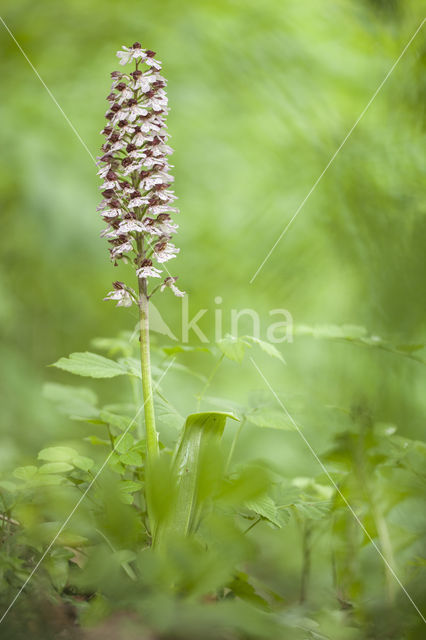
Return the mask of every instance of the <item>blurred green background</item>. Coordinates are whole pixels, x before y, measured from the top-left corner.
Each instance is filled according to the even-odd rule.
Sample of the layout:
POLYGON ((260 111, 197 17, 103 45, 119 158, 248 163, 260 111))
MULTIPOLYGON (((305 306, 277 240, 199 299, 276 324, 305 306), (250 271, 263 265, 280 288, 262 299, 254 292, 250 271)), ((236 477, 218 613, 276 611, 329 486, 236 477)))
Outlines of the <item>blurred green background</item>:
MULTIPOLYGON (((180 208, 179 257, 168 265, 188 295, 190 317, 207 308, 199 327, 213 341, 215 308, 223 309, 223 332, 230 331, 230 309, 254 309, 259 315, 264 339, 271 309, 286 308, 297 325, 359 325, 393 346, 420 345, 424 339, 425 211, 423 188, 424 176, 425 32, 421 30, 290 228, 251 285, 253 275, 423 19, 425 5, 419 0, 187 0, 173 1, 3 0, 1 15, 93 155, 98 155, 111 71, 117 68, 116 50, 137 41, 157 52, 168 80, 175 186, 180 208)), ((0 186, 2 213, 0 292, 0 411, 1 429, 0 470, 5 477, 17 464, 32 464, 39 448, 66 442, 80 449, 89 427, 60 416, 41 394, 46 381, 74 384, 80 381, 47 366, 70 352, 91 349, 91 339, 134 330, 136 313, 101 301, 117 278, 132 284, 130 271, 110 264, 105 242, 98 237, 103 225, 96 211, 99 181, 93 161, 1 23, 0 186)), ((252 349, 257 364, 298 421, 313 449, 321 455, 329 451, 334 436, 352 427, 354 434, 375 423, 396 424, 399 434, 420 440, 425 404, 423 363, 404 355, 342 341, 296 336, 291 344, 280 345, 286 365, 252 349)), ((263 457, 280 477, 315 476, 322 471, 298 433, 245 426, 235 454, 236 462, 263 457)), ((258 571, 276 581, 275 587, 291 603, 297 596, 301 559, 301 534, 293 521, 280 535, 260 524, 258 571)), ((207 409, 221 409, 273 398, 247 357, 242 366, 227 360, 221 367, 202 405, 207 409)), ((391 512, 391 531, 402 581, 416 575, 424 524, 417 501, 391 512)), ((194 409, 201 381, 173 370, 164 381, 165 394, 183 416, 194 409)), ((366 602, 374 606, 384 595, 383 566, 373 548, 363 545, 357 570, 365 584, 366 602)), ((310 596, 321 607, 332 595, 329 556, 332 543, 327 535, 318 542, 310 596)), ((166 293, 154 301, 164 321, 178 337, 181 331, 181 301, 166 293)), ((106 402, 125 402, 129 397, 125 382, 118 378, 93 385, 106 402)), ((207 376, 215 365, 211 353, 180 354, 178 361, 207 376)), ((401 592, 396 611, 406 620, 417 615, 401 592)), ((352 639, 335 618, 335 637, 352 639)), ((344 528, 340 540, 348 557, 351 549, 344 528)), ((167 337, 154 335, 155 346, 171 342, 167 337)), ((379 627, 387 617, 373 613, 379 627)), ((420 602, 420 589, 408 588, 420 602)), ((227 426, 227 439, 236 427, 227 426)))
MULTIPOLYGON (((221 295, 225 331, 229 329, 229 309, 253 308, 261 315, 263 329, 270 309, 288 308, 296 324, 354 323, 396 344, 420 344, 424 327, 422 288, 425 274, 423 176, 425 35, 421 31, 253 284, 249 280, 422 20, 422 3, 417 0, 303 0, 111 1, 3 0, 1 15, 94 156, 98 154, 111 70, 117 68, 116 50, 137 40, 157 52, 168 80, 175 186, 181 210, 177 243, 182 252, 172 265, 180 286, 188 292, 191 317, 201 308, 209 309, 199 326, 212 339, 214 298, 221 295)), ((45 367, 64 354, 89 349, 92 336, 110 336, 135 325, 134 313, 101 301, 114 279, 130 277, 109 263, 105 242, 98 237, 103 225, 95 210, 99 200, 98 181, 92 160, 5 29, 1 24, 1 163, 2 237, 0 286, 2 470, 9 468, 47 443, 85 434, 54 411, 40 394, 44 381, 70 382, 66 374, 45 367)), ((306 431, 317 450, 323 449, 334 426, 314 420, 318 406, 364 406, 377 420, 396 424, 400 432, 416 439, 421 433, 423 366, 418 362, 382 351, 309 338, 300 338, 282 347, 287 363, 283 368, 259 357, 259 363, 277 391, 302 400, 307 416, 306 431)), ((255 443, 256 451, 300 473, 316 471, 315 462, 296 434, 284 436, 263 431, 255 443)), ((213 393, 238 400, 265 386, 248 360, 242 369, 229 362, 217 377, 213 393)), ((166 387, 182 413, 192 410, 194 388, 171 375, 166 387)), ((165 321, 179 336, 181 301, 164 294, 156 303, 165 321)), ((190 363, 206 374, 214 363, 208 354, 190 363)), ((114 382, 107 391, 119 398, 122 387, 114 382)))

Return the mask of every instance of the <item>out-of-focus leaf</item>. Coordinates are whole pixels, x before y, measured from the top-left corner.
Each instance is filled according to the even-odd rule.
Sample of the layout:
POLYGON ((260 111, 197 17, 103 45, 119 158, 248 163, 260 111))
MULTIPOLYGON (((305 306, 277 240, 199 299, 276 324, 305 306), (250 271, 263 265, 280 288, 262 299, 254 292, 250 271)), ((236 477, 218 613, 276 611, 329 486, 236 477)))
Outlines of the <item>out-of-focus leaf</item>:
POLYGON ((287 430, 293 430, 295 429, 294 425, 283 410, 267 408, 263 407, 263 408, 256 409, 246 414, 246 419, 251 423, 259 427, 276 429, 287 430))
POLYGON ((73 465, 66 462, 52 462, 41 465, 39 469, 39 473, 44 473, 48 474, 53 473, 53 474, 65 472, 69 471, 73 469, 73 465))
POLYGON ((244 336, 244 339, 251 342, 255 345, 258 346, 266 353, 270 356, 278 359, 285 363, 285 361, 282 355, 278 349, 274 345, 269 342, 267 342, 253 336, 244 336))
POLYGON ((105 439, 102 439, 95 435, 91 435, 84 438, 84 440, 88 441, 89 442, 93 445, 110 446, 110 441, 105 439))
POLYGON ((37 473, 37 467, 32 465, 28 465, 30 466, 25 466, 16 468, 13 472, 13 475, 17 478, 27 481, 32 479, 37 473))
POLYGON ((38 454, 38 459, 47 461, 52 462, 69 462, 79 455, 77 451, 71 447, 63 446, 57 446, 53 447, 49 447, 41 450, 38 454))
POLYGON ((92 468, 94 464, 94 460, 90 458, 83 456, 77 455, 79 456, 74 457, 72 461, 72 464, 77 468, 84 471, 88 471, 92 468))
POLYGON ((132 447, 134 443, 134 437, 130 433, 126 433, 123 435, 115 438, 115 448, 118 453, 124 453, 128 451, 132 447))
POLYGON ((249 575, 239 572, 238 572, 228 586, 236 596, 248 602, 256 607, 269 611, 270 607, 267 601, 258 594, 252 584, 249 583, 249 575))
POLYGON ((211 352, 210 348, 206 346, 196 346, 177 344, 179 345, 166 346, 162 347, 162 351, 167 355, 172 356, 181 353, 206 352, 211 352))
POLYGON ((55 403, 59 411, 73 418, 92 418, 98 415, 98 410, 96 406, 97 402, 97 396, 92 390, 84 387, 75 387, 53 383, 46 383, 43 388, 43 394, 45 398, 55 403))
POLYGON ((173 405, 169 403, 166 399, 161 397, 157 395, 154 400, 156 419, 157 417, 158 422, 164 422, 168 426, 173 427, 177 429, 181 428, 184 421, 183 417, 173 405))
POLYGON ((140 453, 139 453, 135 451, 129 451, 120 455, 119 460, 122 464, 132 466, 141 466, 143 461, 140 453))
POLYGON ((91 342, 92 346, 96 349, 109 352, 110 356, 121 352, 124 356, 128 356, 133 352, 131 340, 132 334, 129 332, 122 332, 117 338, 101 337, 94 338, 91 342))
POLYGON ((218 502, 229 506, 240 507, 248 502, 256 501, 261 497, 265 495, 270 485, 270 474, 266 469, 258 465, 252 464, 248 464, 240 471, 232 475, 223 485, 217 497, 218 502))
POLYGON ((280 529, 288 521, 285 517, 282 510, 280 511, 274 501, 270 496, 264 495, 256 499, 245 503, 245 507, 268 521, 280 529))
POLYGON ((186 535, 195 524, 200 506, 197 499, 197 484, 199 473, 199 464, 202 447, 207 447, 210 442, 219 440, 222 435, 227 418, 237 419, 233 414, 222 412, 203 412, 192 414, 188 417, 185 424, 181 440, 177 447, 174 463, 174 472, 177 489, 177 498, 170 517, 164 524, 160 523, 160 527, 157 533, 157 540, 161 543, 163 535, 186 535))
POLYGON ((51 365, 74 374, 86 377, 101 378, 110 378, 130 373, 127 367, 115 361, 95 353, 87 352, 76 352, 71 354, 68 358, 63 357, 51 365))
POLYGON ((229 334, 226 335, 226 336, 218 341, 217 342, 218 347, 227 358, 236 362, 241 363, 244 357, 246 348, 252 346, 241 338, 237 338, 229 334))
POLYGON ((135 377, 142 378, 141 368, 141 364, 139 359, 131 357, 127 357, 118 359, 118 363, 125 368, 126 372, 135 377))
POLYGON ((106 410, 101 410, 99 414, 100 420, 104 423, 118 428, 124 431, 128 428, 133 418, 126 416, 116 414, 106 410))

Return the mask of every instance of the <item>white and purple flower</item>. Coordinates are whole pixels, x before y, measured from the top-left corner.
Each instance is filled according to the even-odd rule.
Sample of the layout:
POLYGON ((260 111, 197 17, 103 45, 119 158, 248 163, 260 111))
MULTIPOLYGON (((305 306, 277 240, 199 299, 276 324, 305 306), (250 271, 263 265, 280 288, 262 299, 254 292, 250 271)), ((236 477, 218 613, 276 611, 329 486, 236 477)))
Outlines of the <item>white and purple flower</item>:
MULTIPOLYGON (((155 53, 136 42, 130 47, 124 47, 117 54, 121 65, 133 64, 135 68, 130 73, 112 72, 112 87, 107 99, 109 108, 105 115, 107 123, 101 133, 106 137, 101 156, 98 160, 103 200, 98 208, 102 218, 108 225, 101 235, 110 243, 110 255, 115 265, 121 260, 135 264, 136 276, 146 289, 150 279, 161 277, 162 271, 155 263, 161 265, 175 257, 180 251, 170 240, 179 227, 172 219, 171 214, 178 213, 178 209, 171 206, 176 197, 171 188, 174 178, 170 174, 171 166, 168 162, 168 156, 174 151, 167 143, 169 136, 165 120, 168 110, 165 78, 160 74, 161 64, 155 57, 155 53)), ((121 282, 114 282, 114 288, 105 299, 117 301, 117 306, 128 306, 139 301, 134 291, 121 282)), ((169 274, 158 289, 162 291, 169 287, 177 297, 185 294, 175 286, 176 278, 169 274)))

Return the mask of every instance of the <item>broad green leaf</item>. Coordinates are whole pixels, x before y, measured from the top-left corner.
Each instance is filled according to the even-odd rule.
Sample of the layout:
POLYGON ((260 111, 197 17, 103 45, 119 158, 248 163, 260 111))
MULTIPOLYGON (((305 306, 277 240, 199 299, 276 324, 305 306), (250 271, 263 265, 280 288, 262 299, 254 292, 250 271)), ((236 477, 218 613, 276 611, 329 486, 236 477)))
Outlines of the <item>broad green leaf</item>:
POLYGON ((246 348, 252 346, 241 338, 236 338, 228 334, 226 336, 217 342, 218 347, 227 358, 239 363, 243 360, 245 353, 246 348))
POLYGON ((61 358, 51 366, 54 366, 74 374, 86 377, 101 378, 110 378, 122 375, 125 375, 129 373, 128 369, 123 365, 115 361, 94 353, 88 352, 77 352, 72 354, 67 358, 61 358))
POLYGON ((251 423, 259 427, 276 429, 287 430, 294 430, 295 426, 294 425, 283 410, 267 408, 259 408, 247 413, 245 417, 251 423))
POLYGON ((203 447, 207 447, 210 442, 220 441, 227 418, 238 420, 233 414, 222 412, 201 412, 188 416, 183 431, 181 440, 177 447, 174 462, 174 472, 178 491, 172 514, 167 523, 160 523, 161 529, 156 531, 156 541, 160 543, 163 533, 175 535, 185 535, 189 533, 195 524, 200 506, 197 500, 197 485, 200 457, 203 447))

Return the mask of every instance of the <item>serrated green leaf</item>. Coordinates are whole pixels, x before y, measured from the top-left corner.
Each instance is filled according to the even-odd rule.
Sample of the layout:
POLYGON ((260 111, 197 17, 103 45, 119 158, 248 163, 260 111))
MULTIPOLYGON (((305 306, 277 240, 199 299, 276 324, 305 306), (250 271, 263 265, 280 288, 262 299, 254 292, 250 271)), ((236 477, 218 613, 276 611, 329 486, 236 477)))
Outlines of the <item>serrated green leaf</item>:
POLYGON ((95 353, 87 352, 76 352, 71 354, 68 358, 61 358, 56 362, 51 365, 74 374, 86 377, 101 378, 110 378, 122 375, 125 375, 129 373, 125 366, 115 361, 95 353))
POLYGON ((278 359, 285 363, 285 361, 282 355, 274 345, 268 342, 259 339, 253 336, 244 336, 245 340, 249 341, 258 346, 266 353, 270 356, 278 359))
POLYGON ((119 460, 122 464, 132 466, 141 466, 143 461, 141 455, 141 454, 135 451, 129 451, 125 453, 119 455, 119 460))
POLYGON ((280 528, 283 526, 283 519, 274 501, 270 496, 265 495, 259 497, 255 500, 249 501, 245 503, 246 508, 250 510, 280 528))
POLYGON ((125 453, 133 446, 134 442, 134 437, 130 433, 126 433, 122 436, 118 436, 115 440, 114 447, 115 445, 115 450, 119 453, 125 453))
POLYGON ((142 482, 130 481, 123 481, 120 483, 119 490, 120 492, 129 493, 134 493, 141 490, 144 486, 142 482))
POLYGON ((237 338, 227 334, 225 337, 217 341, 217 345, 222 352, 227 358, 236 362, 241 363, 244 357, 246 348, 252 346, 241 338, 237 338))

